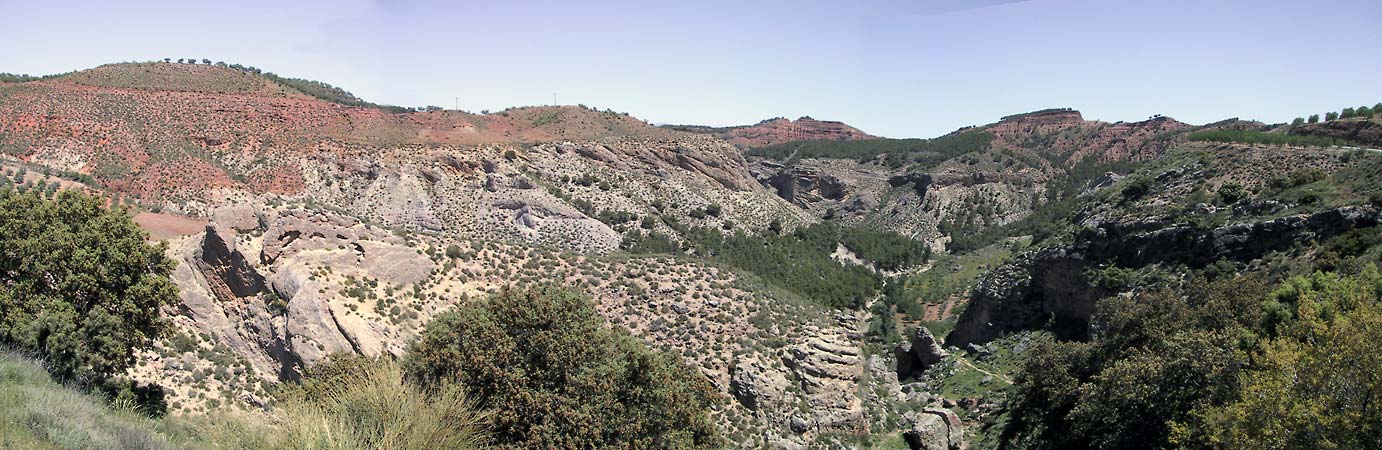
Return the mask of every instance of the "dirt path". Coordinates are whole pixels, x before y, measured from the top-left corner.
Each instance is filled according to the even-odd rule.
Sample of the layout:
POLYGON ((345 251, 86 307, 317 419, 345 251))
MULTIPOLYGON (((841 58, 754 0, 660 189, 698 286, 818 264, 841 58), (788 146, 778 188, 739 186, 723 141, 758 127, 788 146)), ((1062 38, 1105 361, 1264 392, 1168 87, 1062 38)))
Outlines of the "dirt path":
POLYGON ((207 219, 188 217, 170 214, 143 212, 134 215, 133 221, 149 233, 152 240, 159 241, 190 235, 202 232, 207 224, 207 219))
POLYGON ((981 368, 975 365, 966 358, 958 356, 954 359, 960 363, 974 370, 988 375, 1009 385, 1013 384, 1012 380, 1008 377, 1004 375, 991 372, 981 368))

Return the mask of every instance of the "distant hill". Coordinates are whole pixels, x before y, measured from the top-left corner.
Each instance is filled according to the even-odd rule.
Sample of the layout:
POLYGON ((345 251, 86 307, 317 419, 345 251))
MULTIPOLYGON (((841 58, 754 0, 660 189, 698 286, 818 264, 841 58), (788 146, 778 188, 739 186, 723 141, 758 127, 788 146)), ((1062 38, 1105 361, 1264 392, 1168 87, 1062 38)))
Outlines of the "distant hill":
POLYGON ((85 173, 116 190, 146 196, 187 189, 202 190, 247 183, 262 191, 293 192, 302 173, 286 160, 333 149, 414 145, 471 145, 589 140, 614 137, 669 138, 682 133, 655 127, 625 114, 574 106, 545 106, 514 108, 490 114, 475 114, 459 111, 416 111, 370 104, 342 89, 323 83, 285 78, 230 66, 155 62, 111 64, 54 77, 24 77, 0 86, 0 152, 22 158, 55 157, 64 160, 65 169, 85 173), (227 152, 251 156, 226 157, 227 152))
POLYGON ((765 120, 753 125, 718 127, 695 125, 664 125, 663 128, 693 133, 716 135, 741 147, 756 148, 796 141, 824 140, 829 141, 847 141, 876 139, 877 137, 838 121, 822 121, 807 117, 791 120, 779 117, 765 120))

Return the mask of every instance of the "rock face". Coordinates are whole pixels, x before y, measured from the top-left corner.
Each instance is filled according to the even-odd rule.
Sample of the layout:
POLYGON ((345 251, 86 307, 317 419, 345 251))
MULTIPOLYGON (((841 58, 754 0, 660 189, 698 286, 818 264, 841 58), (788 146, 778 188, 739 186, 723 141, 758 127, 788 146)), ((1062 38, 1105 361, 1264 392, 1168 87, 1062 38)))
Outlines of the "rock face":
POLYGON ((730 394, 746 408, 752 411, 758 411, 762 408, 774 407, 782 400, 783 390, 788 384, 787 380, 778 373, 756 362, 740 362, 731 369, 730 394))
POLYGON ((907 419, 911 426, 903 435, 904 439, 910 448, 914 450, 961 450, 968 447, 963 440, 963 431, 962 424, 957 415, 948 409, 940 408, 927 408, 920 412, 908 414, 907 419))
POLYGON ((219 292, 222 297, 232 296, 241 298, 255 295, 264 291, 264 279, 255 269, 251 267, 243 254, 236 249, 235 235, 233 231, 226 233, 218 230, 214 221, 206 226, 197 265, 210 275, 207 280, 212 282, 212 289, 219 292))
POLYGON ((1110 293, 1089 284, 1083 274, 1085 268, 1109 264, 1132 269, 1158 263, 1200 267, 1218 260, 1247 261, 1260 258, 1269 252, 1288 249, 1295 243, 1337 235, 1352 229, 1377 226, 1382 220, 1382 213, 1374 205, 1348 207, 1257 222, 1242 223, 1208 229, 1153 220, 1088 224, 1077 235, 1075 243, 1068 248, 1046 249, 1024 254, 985 275, 974 288, 969 305, 946 340, 946 345, 964 348, 970 344, 982 344, 1011 331, 1041 327, 1053 318, 1054 331, 1065 338, 1082 339, 1088 336, 1088 324, 1098 299, 1110 293))
POLYGON ((1203 229, 1181 224, 1171 224, 1155 220, 1097 223, 1082 230, 1077 237, 1074 252, 1126 267, 1138 267, 1153 263, 1178 262, 1198 267, 1223 259, 1242 261, 1259 258, 1269 252, 1288 248, 1295 243, 1339 234, 1352 229, 1375 226, 1382 222, 1382 213, 1373 205, 1344 207, 1310 214, 1294 215, 1261 222, 1240 223, 1211 229, 1203 229))
POLYGON ((764 181, 765 185, 772 187, 780 198, 801 206, 826 199, 833 200, 841 200, 846 194, 846 187, 839 179, 831 175, 824 174, 815 169, 795 166, 783 170, 764 181))
POLYGON ((859 398, 851 390, 858 386, 863 375, 863 367, 858 346, 849 336, 857 334, 857 321, 853 316, 844 315, 837 319, 842 327, 819 333, 805 342, 790 348, 784 358, 784 363, 792 372, 796 382, 805 393, 812 410, 814 422, 809 428, 859 432, 866 429, 866 419, 859 398))
POLYGON ((205 233, 175 241, 168 251, 179 263, 172 273, 172 280, 179 288, 179 303, 173 320, 210 336, 247 360, 254 371, 262 378, 277 379, 283 375, 283 361, 295 359, 286 352, 282 336, 282 322, 268 311, 258 294, 266 290, 262 276, 250 266, 240 253, 228 244, 234 242, 234 233, 226 234, 209 225, 205 233), (258 290, 250 288, 257 283, 258 290))
POLYGON ((946 345, 964 348, 973 343, 983 344, 1010 331, 1040 327, 1053 317, 1060 327, 1054 331, 1063 338, 1081 339, 1086 336, 1088 322, 1094 311, 1097 300, 1108 293, 1085 282, 1083 278, 1083 270, 1088 262, 1081 257, 1068 254, 1063 250, 1057 249, 1021 255, 1013 261, 997 268, 979 280, 972 292, 969 306, 958 320, 956 328, 947 336, 946 345))

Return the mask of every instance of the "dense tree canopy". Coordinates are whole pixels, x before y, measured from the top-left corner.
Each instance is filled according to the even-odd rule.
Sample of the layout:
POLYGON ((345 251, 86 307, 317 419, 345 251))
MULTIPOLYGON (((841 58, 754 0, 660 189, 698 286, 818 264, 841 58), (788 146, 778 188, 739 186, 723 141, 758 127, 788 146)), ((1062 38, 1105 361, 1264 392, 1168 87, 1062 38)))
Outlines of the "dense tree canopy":
POLYGON ((483 301, 435 317, 411 347, 404 363, 409 376, 433 387, 458 382, 467 388, 490 418, 494 446, 506 448, 714 448, 721 443, 706 411, 718 398, 704 377, 681 364, 676 358, 650 350, 630 336, 607 327, 588 298, 551 285, 525 290, 506 290, 483 301))
MULTIPOLYGON (((842 263, 831 257, 840 241, 840 230, 831 223, 819 223, 805 227, 801 227, 785 235, 770 233, 745 234, 741 232, 723 236, 718 230, 701 228, 689 230, 687 241, 698 253, 756 275, 805 297, 830 307, 854 309, 861 308, 867 299, 873 297, 882 284, 882 278, 864 266, 842 263)), ((863 257, 876 256, 867 252, 863 257)))
POLYGON ((54 375, 64 379, 98 380, 120 372, 133 363, 135 350, 148 347, 164 328, 159 308, 176 300, 176 288, 167 277, 175 264, 165 256, 163 246, 148 245, 147 234, 134 225, 127 211, 106 209, 100 199, 65 190, 50 201, 33 192, 22 194, 7 189, 0 193, 0 342, 38 355, 46 361, 54 375))
POLYGON ((1097 333, 1091 342, 1057 342, 1048 340, 1038 343, 1020 371, 1015 386, 1013 433, 1029 448, 1071 449, 1092 448, 1154 449, 1174 448, 1169 439, 1173 431, 1194 427, 1190 412, 1206 404, 1223 404, 1236 394, 1236 378, 1248 361, 1243 349, 1252 347, 1258 339, 1255 330, 1262 321, 1260 302, 1267 288, 1251 279, 1227 279, 1208 284, 1196 283, 1183 298, 1179 292, 1166 290, 1130 298, 1114 297, 1101 302, 1091 327, 1097 333))
POLYGON ((1324 273, 1292 278, 1270 293, 1264 284, 1245 277, 1193 283, 1185 289, 1103 300, 1091 328, 1097 332, 1091 342, 1039 342, 1024 363, 1015 384, 1012 421, 1007 433, 1015 445, 1026 448, 1074 449, 1091 448, 1155 449, 1187 448, 1266 449, 1368 448, 1382 439, 1382 411, 1376 404, 1382 397, 1382 356, 1375 350, 1382 337, 1382 276, 1371 266, 1352 276, 1324 273))
POLYGON ((1376 347, 1382 340, 1382 279, 1374 267, 1357 276, 1343 277, 1328 272, 1291 279, 1273 294, 1272 302, 1294 310, 1295 320, 1280 324, 1280 336, 1270 342, 1260 360, 1261 368, 1246 376, 1238 401, 1221 407, 1209 408, 1200 414, 1210 426, 1204 438, 1216 448, 1295 449, 1327 449, 1376 448, 1382 438, 1382 354, 1376 347))

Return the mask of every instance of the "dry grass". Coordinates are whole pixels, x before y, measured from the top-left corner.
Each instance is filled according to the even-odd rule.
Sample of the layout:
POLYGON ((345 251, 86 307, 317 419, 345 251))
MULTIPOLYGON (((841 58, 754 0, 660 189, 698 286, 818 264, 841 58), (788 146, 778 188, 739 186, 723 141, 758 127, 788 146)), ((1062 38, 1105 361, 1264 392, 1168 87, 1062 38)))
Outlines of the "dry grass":
POLYGON ((39 363, 19 356, 0 353, 0 448, 7 449, 271 449, 292 450, 315 449, 345 450, 362 449, 477 449, 484 443, 484 416, 476 412, 461 390, 451 389, 439 392, 424 391, 406 382, 400 368, 392 362, 373 364, 335 384, 318 398, 289 400, 279 405, 271 415, 225 410, 204 416, 187 416, 152 419, 126 407, 108 405, 103 399, 54 383, 39 363))
POLYGON ((476 412, 462 390, 454 386, 438 392, 425 391, 405 381, 400 366, 391 362, 370 365, 359 374, 347 378, 324 398, 313 401, 294 401, 281 406, 281 430, 294 441, 288 448, 355 449, 427 449, 440 448, 455 449, 479 447, 483 439, 483 416, 476 412))
POLYGON ((11 354, 0 354, 0 448, 11 449, 147 449, 180 448, 158 429, 158 421, 141 415, 129 408, 111 408, 99 397, 84 394, 54 382, 40 364, 26 358, 11 354))

